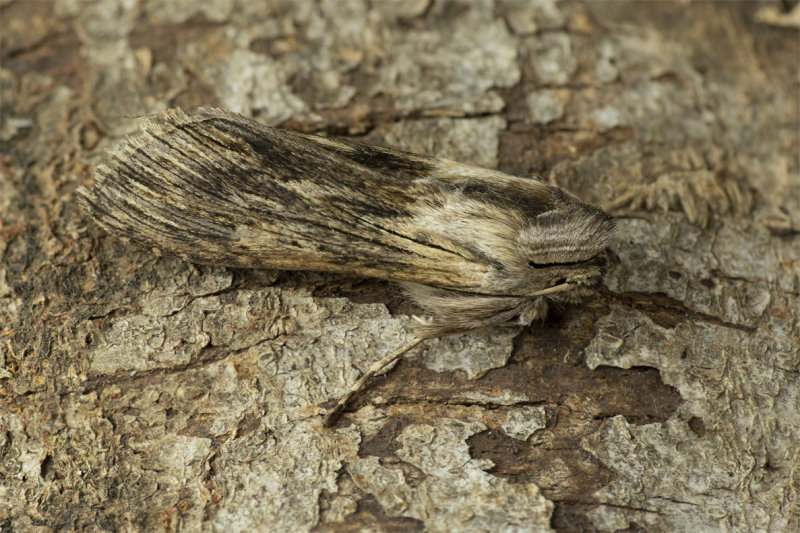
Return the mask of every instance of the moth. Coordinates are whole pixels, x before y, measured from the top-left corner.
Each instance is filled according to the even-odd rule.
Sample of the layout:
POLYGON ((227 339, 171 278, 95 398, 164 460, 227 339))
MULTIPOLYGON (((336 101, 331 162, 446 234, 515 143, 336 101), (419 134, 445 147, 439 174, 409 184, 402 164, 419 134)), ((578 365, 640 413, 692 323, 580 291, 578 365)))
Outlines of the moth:
POLYGON ((367 380, 424 339, 499 324, 527 324, 546 315, 548 303, 573 303, 590 294, 602 275, 598 257, 616 231, 613 218, 598 207, 586 204, 564 190, 535 179, 519 177, 438 158, 269 127, 229 111, 202 108, 190 113, 175 109, 146 120, 140 131, 127 138, 94 173, 95 186, 80 188, 77 195, 85 210, 108 232, 160 253, 174 254, 190 262, 232 267, 322 271, 355 274, 398 282, 426 315, 413 325, 414 340, 373 365, 325 418, 328 426, 367 380))

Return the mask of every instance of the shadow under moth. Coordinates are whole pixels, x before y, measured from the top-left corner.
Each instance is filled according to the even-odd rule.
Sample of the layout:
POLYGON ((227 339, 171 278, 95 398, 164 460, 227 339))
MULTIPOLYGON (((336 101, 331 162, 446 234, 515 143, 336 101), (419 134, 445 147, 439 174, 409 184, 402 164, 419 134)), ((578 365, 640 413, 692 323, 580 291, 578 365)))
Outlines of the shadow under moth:
POLYGON ((94 186, 78 190, 82 205, 106 231, 158 252, 176 255, 190 262, 232 267, 339 272, 396 281, 426 314, 412 325, 414 340, 375 363, 325 417, 329 426, 367 380, 425 339, 500 324, 527 324, 546 315, 548 302, 575 302, 590 293, 602 274, 596 258, 615 232, 613 217, 596 207, 586 204, 558 187, 448 160, 268 127, 237 114, 217 109, 199 109, 190 113, 172 109, 148 120, 96 169, 94 186))

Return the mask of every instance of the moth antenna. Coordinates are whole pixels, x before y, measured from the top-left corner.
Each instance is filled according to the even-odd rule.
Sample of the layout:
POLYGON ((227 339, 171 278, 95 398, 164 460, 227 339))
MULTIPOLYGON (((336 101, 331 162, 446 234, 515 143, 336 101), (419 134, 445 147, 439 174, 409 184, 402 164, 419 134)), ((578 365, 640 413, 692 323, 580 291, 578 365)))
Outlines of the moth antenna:
POLYGON ((406 353, 415 347, 423 341, 426 337, 416 337, 411 341, 373 364, 351 387, 339 400, 323 419, 323 427, 330 427, 334 425, 352 397, 364 388, 368 380, 382 370, 400 359, 406 353))

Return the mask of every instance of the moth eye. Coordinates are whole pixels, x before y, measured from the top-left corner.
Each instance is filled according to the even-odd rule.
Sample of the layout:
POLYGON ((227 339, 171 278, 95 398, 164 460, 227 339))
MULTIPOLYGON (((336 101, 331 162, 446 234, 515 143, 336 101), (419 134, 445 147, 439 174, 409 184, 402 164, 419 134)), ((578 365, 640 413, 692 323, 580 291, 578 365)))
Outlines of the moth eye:
POLYGON ((542 263, 538 263, 533 261, 529 261, 529 266, 536 268, 546 268, 560 266, 560 267, 580 265, 583 261, 567 262, 542 263))

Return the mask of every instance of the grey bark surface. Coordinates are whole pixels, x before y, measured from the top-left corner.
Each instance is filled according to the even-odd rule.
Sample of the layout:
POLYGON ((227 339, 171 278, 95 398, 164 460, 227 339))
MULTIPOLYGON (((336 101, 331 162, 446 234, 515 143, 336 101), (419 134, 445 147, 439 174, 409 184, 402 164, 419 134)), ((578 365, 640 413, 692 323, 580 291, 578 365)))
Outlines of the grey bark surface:
POLYGON ((800 80, 800 7, 789 12, 782 2, 361 2, 140 1, 108 0, 97 2, 0 0, 0 143, 0 529, 14 531, 268 531, 279 530, 506 531, 783 531, 800 528, 800 80), (154 256, 103 233, 76 207, 75 194, 110 147, 137 128, 138 117, 175 105, 189 109, 200 105, 228 108, 272 125, 357 138, 548 180, 615 212, 619 226, 601 291, 583 305, 554 310, 551 320, 525 329, 495 329, 432 341, 372 383, 333 430, 323 429, 320 414, 374 361, 408 340, 407 315, 415 312, 389 283, 323 274, 219 269, 154 256))

